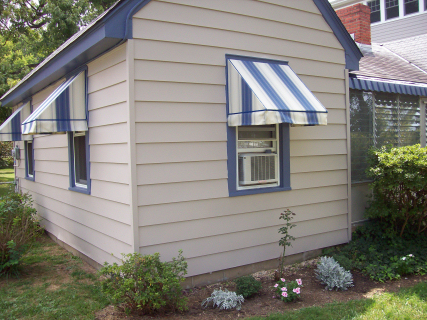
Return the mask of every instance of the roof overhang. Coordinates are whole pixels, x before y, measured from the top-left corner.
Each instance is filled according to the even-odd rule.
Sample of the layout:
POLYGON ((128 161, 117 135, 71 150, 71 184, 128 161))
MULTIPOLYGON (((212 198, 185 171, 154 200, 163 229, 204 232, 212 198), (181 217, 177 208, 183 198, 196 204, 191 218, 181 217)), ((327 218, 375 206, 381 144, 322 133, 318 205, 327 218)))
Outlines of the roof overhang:
POLYGON ((108 51, 127 40, 132 38, 132 16, 136 12, 151 0, 120 0, 114 5, 104 14, 99 17, 86 28, 82 30, 65 43, 49 56, 1 98, 1 106, 12 106, 28 98, 58 80, 68 75, 76 69, 86 64, 102 54, 108 51))

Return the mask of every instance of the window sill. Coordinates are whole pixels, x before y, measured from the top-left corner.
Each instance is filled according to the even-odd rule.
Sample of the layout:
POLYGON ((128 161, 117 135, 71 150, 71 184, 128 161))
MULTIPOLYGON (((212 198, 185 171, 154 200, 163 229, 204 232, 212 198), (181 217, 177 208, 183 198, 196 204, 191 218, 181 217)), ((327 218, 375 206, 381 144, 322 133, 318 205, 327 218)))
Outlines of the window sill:
POLYGON ((291 187, 287 187, 275 186, 276 187, 257 188, 240 190, 230 191, 229 194, 230 197, 240 196, 258 194, 268 193, 284 191, 289 191, 293 189, 291 187))
POLYGON ((25 177, 26 180, 31 181, 35 181, 35 176, 33 175, 32 177, 28 176, 25 177))
POLYGON ((81 193, 90 195, 90 191, 89 188, 75 187, 69 187, 68 190, 81 193))

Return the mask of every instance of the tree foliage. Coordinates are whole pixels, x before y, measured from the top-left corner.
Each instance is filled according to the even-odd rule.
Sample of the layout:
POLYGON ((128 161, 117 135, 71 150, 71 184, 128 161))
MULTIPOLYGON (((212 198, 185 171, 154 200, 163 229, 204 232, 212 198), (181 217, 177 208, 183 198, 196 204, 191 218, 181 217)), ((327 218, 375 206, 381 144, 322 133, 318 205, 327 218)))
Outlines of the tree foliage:
MULTIPOLYGON (((22 78, 58 47, 97 16, 113 4, 117 0, 0 0, 0 54, 1 58, 0 63, 0 96, 2 96, 22 78)), ((2 123, 10 114, 10 110, 5 110, 1 107, 0 119, 2 123)))

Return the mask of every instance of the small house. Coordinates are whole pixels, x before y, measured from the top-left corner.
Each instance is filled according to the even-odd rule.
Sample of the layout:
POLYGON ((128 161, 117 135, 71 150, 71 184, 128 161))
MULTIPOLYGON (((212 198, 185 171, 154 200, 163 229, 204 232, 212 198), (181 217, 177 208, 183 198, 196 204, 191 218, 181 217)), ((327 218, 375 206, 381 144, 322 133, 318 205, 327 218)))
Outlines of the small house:
POLYGON ((14 106, 15 113, 0 128, 0 139, 14 141, 20 152, 15 168, 18 189, 31 194, 47 232, 69 249, 78 252, 94 265, 119 261, 122 253, 138 252, 144 254, 159 252, 163 260, 170 260, 181 248, 188 262, 189 285, 225 279, 266 268, 275 268, 280 254, 278 227, 282 226, 278 216, 286 207, 296 213, 292 234, 297 238, 287 253, 292 259, 302 259, 322 248, 348 242, 351 237, 351 213, 350 140, 348 70, 357 70, 361 53, 327 0, 288 1, 284 0, 121 0, 66 42, 1 98, 2 106, 14 106))

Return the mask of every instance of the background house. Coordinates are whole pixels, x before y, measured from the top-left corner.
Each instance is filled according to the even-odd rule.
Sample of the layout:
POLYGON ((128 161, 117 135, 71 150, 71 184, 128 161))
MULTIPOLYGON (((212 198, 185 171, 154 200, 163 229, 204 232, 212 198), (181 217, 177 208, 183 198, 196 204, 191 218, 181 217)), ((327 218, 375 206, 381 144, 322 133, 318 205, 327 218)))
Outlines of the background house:
POLYGON ((35 137, 30 142, 16 141, 22 156, 16 169, 20 190, 32 194, 47 231, 63 243, 86 256, 94 265, 118 261, 122 253, 139 252, 144 254, 160 252, 163 259, 170 259, 182 249, 189 265, 189 277, 193 284, 224 279, 263 268, 276 266, 281 249, 278 245, 279 214, 287 207, 296 213, 295 244, 286 252, 300 259, 321 248, 347 242, 351 238, 348 69, 356 71, 361 54, 327 1, 260 1, 238 0, 229 1, 187 0, 160 1, 124 0, 117 3, 85 29, 71 38, 2 98, 2 103, 34 112, 27 118, 20 116, 21 129, 35 137), (273 175, 243 183, 244 149, 273 160, 268 165, 273 175), (275 112, 274 108, 282 107, 284 91, 300 109, 294 112, 275 112), (325 124, 326 116, 322 104, 327 110, 327 126, 292 126, 288 124, 325 124), (269 120, 260 125, 258 110, 269 120))
POLYGON ((352 157, 352 214, 353 224, 362 220, 369 192, 369 183, 366 178, 367 154, 370 147, 380 147, 387 144, 398 146, 417 144, 426 145, 427 61, 427 14, 426 1, 336 1, 330 0, 348 31, 355 39, 364 55, 360 62, 359 70, 350 72, 350 110, 352 157))

